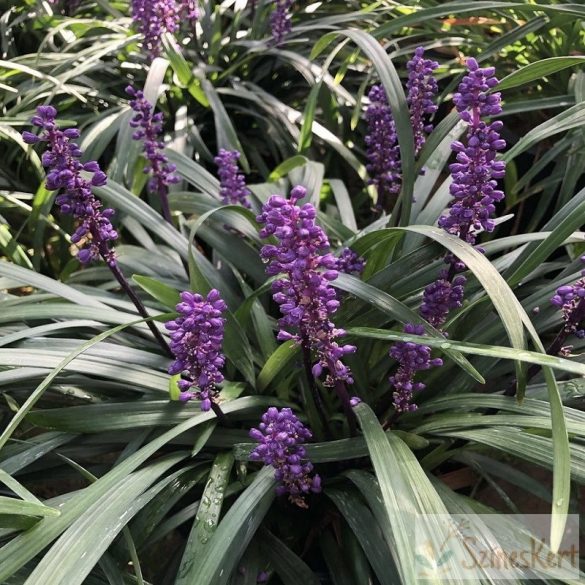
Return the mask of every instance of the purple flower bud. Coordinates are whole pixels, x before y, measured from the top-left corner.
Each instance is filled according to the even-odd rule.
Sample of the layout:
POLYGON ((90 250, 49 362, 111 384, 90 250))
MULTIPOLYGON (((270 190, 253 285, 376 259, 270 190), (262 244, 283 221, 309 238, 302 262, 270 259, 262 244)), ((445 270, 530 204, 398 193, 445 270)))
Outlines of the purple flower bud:
POLYGON ((28 131, 24 131, 22 134, 22 137, 25 143, 30 144, 34 144, 39 142, 40 138, 36 135, 28 131))

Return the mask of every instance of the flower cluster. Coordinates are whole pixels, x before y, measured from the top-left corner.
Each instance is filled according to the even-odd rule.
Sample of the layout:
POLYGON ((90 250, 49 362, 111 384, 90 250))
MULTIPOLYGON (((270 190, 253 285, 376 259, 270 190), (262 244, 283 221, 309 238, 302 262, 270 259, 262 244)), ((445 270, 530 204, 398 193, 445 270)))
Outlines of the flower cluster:
MULTIPOLYGON (((365 116, 368 127, 368 132, 365 139, 368 160, 367 169, 373 183, 378 191, 379 206, 384 207, 397 196, 401 187, 401 168, 400 153, 394 119, 383 86, 374 85, 370 90, 368 96, 370 102, 365 116)), ((424 49, 418 46, 413 57, 407 64, 409 75, 407 83, 407 99, 415 145, 415 154, 419 153, 433 127, 428 121, 427 117, 436 112, 437 108, 433 101, 439 88, 432 72, 439 66, 437 62, 424 58, 424 49)))
POLYGON ((275 7, 270 16, 270 22, 272 37, 272 43, 275 45, 280 45, 284 39, 285 36, 292 30, 292 26, 290 10, 293 4, 293 0, 274 0, 275 7))
POLYGON ((458 308, 462 306, 464 294, 464 286, 466 282, 466 278, 461 275, 456 276, 451 280, 448 267, 441 271, 438 279, 426 287, 423 293, 423 298, 420 310, 420 315, 436 328, 440 328, 445 322, 450 311, 458 308))
POLYGON ((325 370, 327 374, 325 384, 331 386, 340 381, 353 382, 349 368, 342 363, 341 358, 346 354, 355 352, 356 348, 351 345, 340 346, 335 340, 344 335, 345 331, 336 328, 329 318, 339 306, 335 290, 330 283, 338 277, 337 260, 329 251, 329 241, 323 230, 315 222, 316 210, 309 202, 299 207, 296 203, 307 194, 303 187, 297 186, 292 189, 289 201, 276 195, 270 197, 257 221, 265 225, 259 233, 263 239, 274 235, 278 240, 278 245, 268 244, 261 249, 262 260, 268 262, 267 273, 271 275, 284 274, 284 278, 277 279, 272 286, 274 300, 280 305, 280 311, 283 316, 279 321, 280 330, 278 336, 281 341, 293 339, 307 350, 311 349, 317 354, 317 360, 312 369, 313 375, 318 378, 325 370))
POLYGON ((503 178, 505 173, 505 162, 496 160, 497 152, 507 146, 499 133, 503 125, 502 121, 485 122, 480 118, 499 114, 502 110, 500 93, 487 93, 499 83, 494 76, 495 71, 493 67, 479 68, 476 60, 470 57, 467 61, 469 73, 462 81, 453 99, 461 119, 468 124, 466 144, 456 141, 452 145, 452 149, 456 154, 456 162, 449 166, 453 180, 449 190, 453 198, 447 214, 440 217, 438 226, 472 244, 476 241, 477 233, 482 229, 489 232, 496 226, 492 217, 495 210, 495 203, 503 199, 504 193, 497 189, 497 180, 503 178))
MULTIPOLYGON (((503 124, 498 120, 487 124, 481 117, 495 115, 501 112, 500 93, 487 93, 497 85, 494 68, 479 68, 475 59, 469 58, 468 63, 469 73, 462 81, 453 99, 462 120, 468 124, 466 145, 458 141, 453 142, 452 149, 457 154, 456 163, 449 165, 453 180, 450 190, 454 198, 446 215, 439 218, 439 225, 449 233, 456 235, 468 243, 475 244, 478 232, 482 229, 492 231, 495 225, 492 216, 495 210, 495 203, 504 197, 503 191, 497 190, 497 180, 503 178, 505 171, 505 162, 496 160, 497 152, 506 146, 499 134, 503 124)), ((449 254, 446 258, 449 268, 442 270, 437 281, 425 288, 421 313, 433 326, 439 327, 444 323, 450 310, 460 307, 463 301, 465 278, 455 274, 465 269, 465 265, 453 256, 449 254)))
POLYGON ((152 60, 160 55, 161 47, 162 35, 166 32, 174 33, 179 27, 180 17, 179 8, 175 0, 132 0, 131 4, 132 18, 138 30, 144 37, 143 43, 145 51, 152 60))
POLYGON ((342 273, 349 274, 354 274, 358 275, 362 273, 365 267, 366 262, 365 259, 349 248, 344 248, 341 253, 337 258, 337 270, 342 273))
POLYGON ((239 170, 237 161, 240 157, 240 153, 236 150, 230 150, 220 149, 219 154, 213 159, 218 168, 218 173, 220 181, 220 195, 224 204, 239 204, 250 209, 250 203, 248 199, 250 192, 247 187, 244 176, 239 170))
POLYGON ((178 9, 179 15, 181 21, 185 21, 193 25, 198 20, 200 15, 199 8, 198 4, 196 0, 179 0, 179 5, 178 9))
MULTIPOLYGON (((581 278, 571 285, 564 285, 558 288, 555 295, 551 299, 551 303, 555 306, 561 309, 564 322, 563 332, 567 335, 574 334, 581 339, 585 338, 585 330, 580 325, 583 319, 583 307, 585 307, 585 271, 583 269, 581 278)), ((585 255, 580 259, 585 262, 585 255)))
POLYGON ((224 379, 222 372, 225 360, 222 350, 225 320, 222 315, 227 308, 218 291, 213 288, 205 298, 195 293, 181 292, 181 302, 175 307, 180 316, 164 325, 170 332, 170 348, 176 359, 167 370, 171 375, 182 374, 183 378, 178 383, 181 392, 180 399, 186 401, 195 398, 201 400, 201 411, 209 411, 218 393, 217 387, 224 379))
POLYGON ((418 47, 413 58, 406 64, 409 74, 407 84, 407 101, 409 106, 411 122, 415 144, 415 154, 419 153, 426 140, 426 136, 433 130, 433 125, 429 123, 426 117, 434 114, 437 110, 434 99, 438 91, 437 82, 433 75, 433 71, 438 67, 438 62, 424 58, 424 51, 423 47, 418 47))
MULTIPOLYGON (((497 152, 505 147, 505 141, 500 138, 501 121, 485 122, 481 117, 497 115, 501 112, 500 93, 489 93, 497 84, 494 68, 479 68, 476 59, 470 58, 467 62, 469 73, 462 81, 453 99, 461 119, 468 124, 466 144, 456 141, 451 146, 456 155, 456 162, 450 166, 453 181, 449 190, 454 197, 447 214, 440 217, 439 226, 469 243, 475 244, 479 230, 492 231, 495 226, 492 216, 495 210, 495 203, 503 199, 504 193, 497 189, 497 180, 503 178, 505 171, 505 162, 496 160, 497 152)), ((465 270, 465 264, 449 253, 444 260, 448 266, 441 271, 438 279, 424 289, 420 315, 435 327, 440 328, 445 322, 450 311, 460 307, 463 302, 465 277, 456 273, 465 270)), ((410 400, 413 392, 422 389, 424 385, 412 382, 417 370, 428 369, 429 365, 439 365, 440 360, 429 360, 430 348, 423 345, 398 343, 391 350, 390 354, 399 361, 399 370, 390 380, 395 389, 395 405, 398 410, 415 409, 410 400), (415 357, 423 367, 413 367, 415 357)), ((421 52, 414 57, 410 68, 411 74, 418 69, 423 69, 421 52)), ((419 334, 416 330, 418 326, 409 324, 404 331, 419 334)), ((428 92, 424 99, 431 100, 432 91, 429 85, 428 92)), ((421 96, 428 90, 421 85, 421 96)), ((559 297, 562 306, 565 302, 559 297)))
POLYGON ((72 215, 79 223, 70 240, 79 247, 77 257, 84 265, 102 257, 109 265, 116 265, 115 254, 110 248, 110 242, 116 240, 118 235, 111 223, 111 219, 115 212, 111 209, 102 209, 101 203, 93 194, 92 187, 105 185, 108 179, 96 161, 81 163, 79 159, 82 155, 80 148, 73 140, 79 137, 79 131, 75 129, 61 130, 55 121, 57 110, 51 106, 38 106, 36 115, 32 119, 32 124, 42 130, 39 136, 27 131, 23 132, 23 140, 29 144, 44 142, 48 145, 42 156, 42 165, 47 168, 46 185, 47 189, 60 191, 55 200, 62 213, 72 215), (82 171, 93 174, 90 180, 82 175, 82 171))
POLYGON ((250 429, 250 437, 259 443, 250 454, 250 459, 254 461, 261 461, 265 464, 273 466, 275 470, 275 479, 280 483, 276 489, 278 495, 288 494, 290 501, 302 507, 306 507, 303 497, 311 492, 316 493, 321 492, 321 481, 319 475, 311 475, 313 468, 312 462, 306 460, 306 451, 302 444, 313 436, 310 431, 303 425, 289 408, 278 409, 272 406, 264 414, 258 428, 250 429))
POLYGON ((144 168, 144 172, 152 174, 147 186, 150 192, 160 197, 165 219, 170 222, 171 218, 168 202, 169 185, 179 182, 179 177, 174 174, 177 166, 169 163, 163 152, 164 144, 160 139, 163 122, 163 114, 159 112, 155 114, 153 106, 146 100, 142 91, 135 89, 130 85, 126 89, 127 94, 133 98, 130 102, 130 106, 134 110, 135 114, 130 123, 132 127, 137 129, 132 136, 134 140, 142 140, 144 145, 144 154, 149 164, 144 168))
MULTIPOLYGON (((390 382, 394 388, 393 396, 395 409, 400 412, 416 410, 416 405, 411 403, 413 393, 425 389, 425 384, 421 382, 413 382, 416 372, 429 369, 435 366, 440 366, 444 363, 440 358, 430 359, 431 350, 428 346, 410 342, 398 342, 390 349, 390 356, 398 362, 399 366, 395 374, 390 377, 390 382)), ((424 335, 424 329, 422 325, 407 324, 404 329, 405 334, 424 335)))
POLYGON ((378 205, 384 207, 386 203, 400 192, 401 176, 400 154, 394 121, 384 88, 375 84, 369 91, 368 96, 370 103, 365 114, 368 130, 365 140, 368 163, 366 167, 371 178, 370 183, 375 185, 378 193, 378 205))

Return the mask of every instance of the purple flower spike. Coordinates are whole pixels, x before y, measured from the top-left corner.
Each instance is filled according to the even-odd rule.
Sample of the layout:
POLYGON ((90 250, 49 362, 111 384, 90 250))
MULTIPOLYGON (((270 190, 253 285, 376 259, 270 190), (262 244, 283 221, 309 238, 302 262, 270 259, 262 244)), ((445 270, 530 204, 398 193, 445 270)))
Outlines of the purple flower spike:
POLYGON ((49 190, 60 191, 55 200, 62 213, 71 215, 80 222, 70 240, 79 247, 77 257, 84 265, 101 258, 112 266, 116 265, 115 254, 110 248, 110 243, 119 237, 111 222, 114 213, 113 209, 102 209, 102 204, 93 194, 92 187, 105 185, 108 179, 95 160, 82 164, 79 159, 82 155, 80 148, 73 140, 79 137, 79 131, 73 128, 61 130, 55 122, 57 111, 53 106, 38 106, 36 115, 32 119, 32 124, 42 130, 38 136, 27 131, 23 132, 23 140, 30 145, 42 142, 48 144, 42 156, 42 164, 47 169, 46 186, 49 190), (90 179, 84 178, 83 171, 92 175, 90 179))
MULTIPOLYGON (((428 346, 410 342, 397 342, 390 350, 390 356, 398 362, 399 366, 395 374, 388 379, 394 388, 393 397, 394 406, 398 412, 416 411, 416 405, 412 403, 413 394, 424 389, 426 384, 419 382, 414 382, 416 372, 443 365, 441 358, 430 359, 431 350, 428 346)), ((424 327, 420 325, 406 324, 403 331, 409 334, 424 335, 424 327)))
POLYGON ((183 378, 178 384, 181 391, 180 400, 185 401, 195 398, 201 401, 201 411, 208 411, 216 400, 218 392, 217 387, 224 379, 222 372, 225 360, 222 350, 225 320, 222 313, 228 308, 217 290, 212 289, 205 298, 195 293, 181 292, 181 302, 175 307, 180 316, 164 325, 170 332, 170 348, 176 359, 167 370, 171 375, 182 374, 183 378))
POLYGON ((213 159, 218 168, 218 173, 220 180, 220 195, 224 204, 239 204, 247 208, 251 207, 250 203, 248 199, 250 192, 246 186, 244 175, 239 172, 238 161, 240 157, 240 153, 236 150, 229 151, 224 149, 220 149, 219 154, 213 159))
POLYGON ((275 7, 270 16, 270 21, 272 36, 272 44, 276 46, 280 45, 283 41, 285 36, 292 30, 292 26, 290 10, 293 4, 293 0, 274 0, 275 7))
POLYGON ((278 409, 271 406, 262 417, 262 421, 257 428, 250 429, 250 437, 259 443, 250 454, 250 459, 254 461, 261 461, 266 465, 271 465, 275 470, 275 477, 279 483, 276 489, 278 495, 288 494, 290 502, 302 507, 307 507, 304 497, 311 492, 316 493, 321 492, 321 481, 318 475, 310 476, 313 470, 312 462, 306 460, 306 449, 301 445, 312 437, 312 433, 303 425, 289 408, 278 409))
POLYGON ((329 251, 329 241, 323 230, 315 223, 316 211, 310 202, 298 207, 297 202, 307 194, 303 187, 297 186, 292 189, 289 201, 276 194, 270 197, 257 221, 264 225, 259 234, 264 239, 274 235, 278 241, 277 245, 267 244, 261 249, 261 257, 268 263, 267 274, 272 276, 281 274, 285 275, 272 284, 273 298, 280 306, 280 311, 283 316, 279 321, 280 331, 277 338, 282 341, 292 340, 315 352, 317 359, 311 370, 316 379, 326 372, 325 386, 333 386, 337 382, 354 383, 349 368, 342 363, 341 358, 346 354, 355 352, 355 346, 349 345, 340 346, 335 340, 346 332, 336 328, 329 318, 339 307, 335 289, 329 283, 337 278, 337 260, 329 251))
MULTIPOLYGON (((453 180, 450 190, 453 198, 447 215, 441 216, 438 223, 443 229, 474 245, 480 230, 492 231, 496 225, 492 217, 495 210, 495 203, 503 199, 504 193, 497 189, 497 180, 503 178, 505 171, 505 162, 496 160, 497 152, 505 147, 505 142, 499 136, 503 123, 498 121, 487 123, 480 118, 501 113, 500 93, 487 93, 499 83, 494 76, 494 67, 480 69, 474 58, 467 60, 469 73, 462 81, 453 99, 461 118, 468 124, 466 145, 458 141, 453 142, 452 149, 457 154, 456 163, 450 165, 453 180)), ((437 328, 444 323, 450 310, 460 307, 463 301, 465 278, 455 274, 465 269, 465 265, 452 255, 447 255, 446 260, 450 267, 442 271, 438 280, 425 289, 420 314, 437 328)))
POLYGON ((176 1, 174 0, 132 0, 131 5, 132 18, 137 30, 144 36, 143 45, 148 56, 152 59, 160 55, 161 50, 161 45, 162 35, 166 32, 174 33, 179 28, 180 16, 176 1))
POLYGON ((474 244, 478 233, 481 229, 490 232, 494 229, 495 223, 492 217, 495 210, 495 203, 504 199, 504 193, 497 189, 497 180, 503 178, 505 173, 505 162, 496 160, 497 152, 505 148, 506 144, 499 133, 503 125, 502 121, 486 122, 480 118, 499 114, 502 111, 500 93, 487 93, 499 83, 494 76, 494 67, 480 69, 476 60, 470 57, 467 61, 469 73, 462 81, 453 99, 462 120, 469 124, 465 144, 455 140, 452 145, 452 149, 456 154, 456 163, 449 165, 453 180, 450 190, 453 198, 447 215, 441 216, 438 224, 449 233, 459 236, 464 241, 474 244))
POLYGON ((136 90, 131 86, 126 87, 126 93, 133 98, 129 103, 135 114, 130 123, 131 127, 138 129, 132 134, 133 140, 142 140, 144 145, 144 154, 149 164, 144 168, 144 173, 150 173, 151 177, 148 182, 148 188, 150 192, 160 197, 164 216, 168 222, 172 222, 168 201, 169 185, 178 183, 180 179, 175 173, 176 166, 169 163, 167 158, 163 151, 165 145, 160 139, 163 123, 163 113, 154 113, 154 108, 146 99, 141 90, 136 90))
POLYGON ((337 258, 337 271, 347 274, 353 274, 360 275, 363 271, 365 267, 366 261, 355 252, 349 248, 344 248, 341 253, 337 258))
POLYGON ((434 100, 438 91, 438 86, 432 72, 438 67, 438 62, 423 58, 424 52, 423 47, 418 47, 413 58, 406 64, 409 74, 407 84, 408 93, 407 100, 409 106, 415 144, 415 154, 419 154, 426 140, 426 136, 432 131, 433 127, 425 118, 435 113, 437 109, 434 100))
MULTIPOLYGON (((585 329, 582 328, 583 314, 583 307, 585 303, 585 270, 581 270, 582 277, 574 283, 570 285, 564 285, 558 288, 555 295, 551 299, 551 303, 561 310, 564 322, 563 331, 564 335, 569 335, 573 334, 580 338, 585 338, 585 329)), ((580 261, 585 262, 585 255, 580 261)))
POLYGON ((401 173, 400 154, 394 121, 384 88, 375 84, 370 90, 368 96, 370 103, 365 114, 368 130, 365 140, 368 163, 366 167, 370 177, 370 184, 375 184, 378 195, 378 207, 385 207, 387 202, 396 197, 400 191, 401 185, 401 173))

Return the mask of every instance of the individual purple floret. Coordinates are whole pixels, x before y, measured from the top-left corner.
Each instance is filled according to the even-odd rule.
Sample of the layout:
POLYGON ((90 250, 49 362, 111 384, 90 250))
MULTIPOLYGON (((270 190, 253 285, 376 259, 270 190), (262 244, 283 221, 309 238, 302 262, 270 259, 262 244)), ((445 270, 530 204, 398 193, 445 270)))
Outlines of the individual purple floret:
POLYGON ((370 177, 370 183, 375 185, 378 195, 378 206, 383 208, 399 194, 401 186, 401 173, 400 154, 394 121, 384 88, 375 84, 370 90, 368 96, 370 103, 365 114, 368 130, 365 140, 368 163, 366 167, 370 177))
POLYGON ((165 324, 166 329, 170 331, 170 347, 175 359, 168 369, 170 375, 182 374, 183 378, 177 383, 181 391, 180 400, 185 401, 195 398, 201 401, 201 411, 208 411, 216 400, 218 392, 217 385, 223 381, 222 369, 226 360, 222 352, 225 320, 222 313, 228 308, 217 290, 212 289, 205 298, 198 294, 189 292, 181 292, 181 302, 175 306, 179 316, 165 324))
POLYGON ((285 37, 292 29, 292 24, 290 10, 293 4, 293 0, 274 0, 275 7, 270 16, 270 22, 272 37, 272 44, 277 46, 281 44, 285 37))
POLYGON ((131 5, 132 18, 138 31, 144 36, 143 45, 148 56, 152 59, 160 55, 161 49, 162 35, 166 32, 174 33, 179 27, 180 18, 179 11, 175 0, 132 0, 131 5))
POLYGON ((154 108, 146 99, 143 92, 128 85, 125 92, 133 98, 130 102, 131 108, 136 112, 130 123, 131 127, 138 129, 132 134, 133 140, 143 140, 144 154, 148 162, 143 172, 152 175, 148 182, 148 188, 150 192, 160 197, 163 215, 168 222, 172 224, 172 220, 168 200, 169 186, 180 181, 179 177, 175 174, 176 166, 170 163, 163 151, 164 143, 159 139, 162 132, 163 118, 163 113, 154 113, 154 108))
POLYGON ((115 253, 110 248, 110 243, 119 237, 111 222, 114 213, 113 209, 102 209, 102 204, 93 194, 92 187, 105 185, 108 179, 95 160, 83 163, 78 160, 82 155, 80 148, 73 140, 79 137, 79 131, 73 128, 61 130, 55 122, 57 111, 53 106, 38 106, 36 115, 32 119, 32 124, 42 129, 39 136, 25 130, 22 135, 25 142, 31 144, 42 142, 47 143, 47 148, 42 156, 42 164, 47 169, 46 184, 47 189, 60 191, 56 198, 56 202, 62 213, 71 215, 80 222, 70 240, 79 247, 77 257, 84 265, 102 257, 109 265, 116 265, 115 253), (93 174, 89 180, 82 175, 82 171, 93 174))
POLYGON ((462 120, 468 124, 465 144, 458 141, 453 142, 451 149, 457 154, 455 163, 450 165, 453 182, 450 187, 450 192, 454 198, 446 215, 440 217, 438 226, 472 244, 475 244, 477 234, 481 229, 490 232, 496 227, 492 216, 495 210, 495 203, 504 199, 504 193, 497 189, 497 180, 503 178, 505 173, 505 162, 496 160, 497 152, 507 146, 499 133, 503 125, 502 121, 486 122, 480 118, 499 114, 502 111, 500 93, 487 93, 498 84, 493 67, 479 68, 477 61, 471 57, 467 61, 469 74, 463 78, 454 97, 454 102, 462 120))
MULTIPOLYGON (((430 359, 431 350, 428 346, 411 342, 398 342, 390 349, 390 356, 398 362, 399 366, 395 374, 390 377, 390 382, 394 388, 393 396, 395 409, 399 412, 412 411, 416 410, 416 405, 412 403, 413 393, 425 389, 425 384, 421 382, 413 382, 416 372, 443 365, 441 358, 430 359)), ((424 327, 420 325, 406 324, 403 331, 409 334, 424 335, 424 327)))
POLYGON ((437 82, 433 75, 433 71, 438 67, 438 62, 424 58, 424 47, 418 47, 413 58, 406 64, 409 74, 407 84, 407 100, 409 107, 415 145, 415 154, 418 155, 426 140, 426 136, 432 131, 433 125, 429 123, 427 117, 437 112, 437 107, 434 102, 438 89, 437 82))
POLYGON ((355 346, 349 345, 340 346, 335 340, 345 334, 344 330, 336 328, 329 318, 339 307, 335 289, 329 283, 338 277, 337 260, 329 251, 329 241, 323 230, 315 223, 316 211, 310 202, 298 207, 297 202, 306 195, 306 190, 299 185, 292 189, 289 201, 276 194, 270 197, 257 221, 264 225, 259 234, 264 239, 274 235, 278 241, 277 245, 269 244, 262 247, 261 256, 268 263, 267 274, 274 276, 282 273, 285 277, 277 279, 272 286, 273 298, 280 306, 280 311, 283 316, 279 321, 278 339, 282 341, 293 340, 316 353, 317 361, 312 368, 313 375, 318 378, 324 372, 328 373, 324 384, 332 386, 341 381, 353 383, 349 368, 342 363, 341 358, 346 354, 355 352, 355 346))
POLYGON ((366 262, 365 259, 349 248, 344 248, 341 253, 337 258, 337 271, 347 274, 354 274, 358 275, 362 273, 365 267, 366 262))
POLYGON ((321 491, 321 481, 319 475, 315 474, 311 477, 313 466, 311 462, 306 459, 306 450, 302 444, 312 438, 312 433, 298 419, 289 407, 280 410, 271 406, 262 417, 262 421, 257 428, 250 429, 250 437, 259 443, 250 454, 250 459, 254 461, 261 461, 266 465, 271 465, 275 470, 275 478, 279 483, 276 489, 278 495, 288 494, 290 501, 301 507, 307 507, 304 498, 310 492, 317 493, 321 491))
POLYGON ((230 150, 220 149, 219 153, 213 160, 218 167, 218 173, 220 181, 220 195, 224 204, 239 204, 247 208, 251 207, 250 203, 248 199, 250 192, 246 185, 245 179, 243 174, 239 172, 238 161, 241 155, 237 150, 230 150))

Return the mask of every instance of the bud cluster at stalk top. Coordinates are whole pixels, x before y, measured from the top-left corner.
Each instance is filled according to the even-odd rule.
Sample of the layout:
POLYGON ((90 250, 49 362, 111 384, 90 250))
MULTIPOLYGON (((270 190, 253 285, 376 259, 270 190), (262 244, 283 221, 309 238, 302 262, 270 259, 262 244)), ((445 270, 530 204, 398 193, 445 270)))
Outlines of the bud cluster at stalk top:
POLYGON ((456 154, 456 162, 450 165, 450 170, 453 180, 449 190, 453 198, 446 215, 440 217, 439 226, 473 245, 480 230, 492 232, 496 224, 492 218, 495 211, 495 204, 504 198, 504 193, 497 189, 497 180, 503 178, 505 173, 505 162, 496 160, 497 152, 504 149, 506 145, 499 133, 503 126, 502 121, 485 122, 481 117, 498 115, 502 110, 500 93, 488 93, 498 84, 493 67, 479 68, 476 60, 470 57, 467 61, 469 72, 463 79, 454 98, 454 102, 461 119, 468 124, 465 143, 454 141, 451 148, 456 154))
MULTIPOLYGON (((365 114, 368 130, 365 140, 368 162, 366 167, 370 177, 370 183, 375 185, 378 195, 378 205, 384 207, 395 199, 401 189, 402 177, 401 157, 394 117, 383 85, 373 85, 368 94, 369 104, 365 114)), ((433 127, 428 118, 436 112, 435 98, 438 91, 438 86, 433 74, 434 70, 438 67, 438 63, 430 59, 424 58, 424 49, 418 46, 413 57, 406 63, 409 74, 407 84, 407 101, 415 146, 415 155, 418 155, 433 127)))
MULTIPOLYGON (((551 299, 551 303, 560 309, 562 313, 564 322, 563 330, 567 335, 574 334, 579 338, 585 338, 585 330, 582 326, 583 318, 583 303, 585 303, 585 270, 581 270, 582 277, 572 284, 564 285, 556 289, 555 295, 551 299)), ((580 261, 585 262, 585 256, 582 256, 580 261)))
POLYGON ((368 161, 366 168, 370 176, 370 183, 376 186, 379 202, 385 202, 400 192, 401 180, 401 174, 400 153, 397 138, 395 124, 384 88, 378 85, 373 85, 368 94, 369 104, 365 114, 368 130, 365 140, 368 161))
POLYGON ((135 114, 130 122, 130 126, 136 129, 132 135, 133 140, 142 140, 144 147, 144 155, 148 163, 144 170, 145 174, 151 174, 148 184, 148 188, 150 192, 164 199, 168 194, 170 185, 178 183, 180 179, 175 173, 176 165, 169 163, 164 151, 164 142, 160 139, 163 123, 163 116, 162 112, 154 113, 154 108, 146 99, 143 92, 128 85, 125 92, 132 97, 130 105, 135 114))
POLYGON ((328 238, 324 232, 316 223, 316 208, 311 204, 296 205, 307 193, 303 187, 297 186, 292 189, 289 200, 277 195, 270 197, 256 221, 264 225, 260 232, 262 239, 274 236, 278 243, 264 245, 261 251, 261 258, 268 263, 267 273, 272 276, 283 274, 272 284, 273 298, 279 305, 282 317, 279 321, 280 330, 277 338, 282 341, 294 340, 306 349, 314 352, 317 358, 311 369, 316 378, 326 371, 325 385, 333 385, 338 381, 353 382, 350 369, 340 361, 344 355, 355 351, 355 346, 349 345, 340 346, 335 340, 345 334, 344 330, 336 328, 330 319, 339 306, 335 290, 330 283, 338 277, 337 260, 331 253, 328 238))
POLYGON ((118 235, 110 222, 115 212, 111 209, 102 209, 102 204, 93 194, 92 187, 105 185, 108 179, 96 161, 81 163, 79 159, 83 154, 79 146, 71 140, 79 138, 79 131, 73 128, 61 130, 55 121, 57 112, 55 108, 47 105, 37 107, 37 113, 32 119, 32 124, 42 130, 39 135, 26 131, 22 135, 25 142, 29 144, 46 143, 46 149, 42 156, 42 164, 47 169, 46 184, 47 189, 60 191, 55 200, 62 213, 72 215, 79 223, 70 240, 79 247, 77 258, 85 265, 102 257, 109 264, 116 264, 115 255, 109 246, 111 242, 117 239, 118 235), (82 171, 92 174, 90 179, 83 177, 82 171))
POLYGON ((366 263, 365 259, 349 248, 345 247, 337 258, 337 270, 342 273, 359 275, 363 272, 366 263))
MULTIPOLYGON (((399 366, 395 374, 390 377, 390 382, 394 388, 393 399, 396 410, 400 412, 416 410, 416 405, 412 403, 412 393, 424 390, 425 384, 421 382, 413 382, 416 372, 429 369, 444 364, 440 358, 431 359, 431 350, 428 346, 408 341, 401 341, 392 346, 389 355, 398 362, 399 366)), ((424 329, 422 325, 407 324, 404 329, 405 334, 424 335, 424 329)))
POLYGON ((275 477, 279 484, 276 490, 278 495, 288 494, 290 501, 302 507, 307 507, 303 497, 311 492, 316 493, 321 492, 321 481, 318 475, 311 476, 313 469, 312 463, 306 459, 306 450, 302 444, 313 437, 311 433, 295 415, 290 408, 278 409, 272 406, 262 417, 262 421, 258 427, 250 430, 250 437, 259 443, 250 454, 250 459, 254 461, 260 461, 275 468, 275 477))
POLYGON ((201 401, 201 411, 208 411, 216 400, 218 392, 217 385, 224 380, 222 372, 225 360, 222 350, 225 320, 223 314, 227 307, 217 290, 212 289, 205 298, 199 294, 188 292, 181 292, 181 302, 175 307, 180 316, 164 325, 170 332, 170 348, 176 359, 170 366, 168 372, 172 375, 181 374, 182 378, 178 384, 181 391, 180 399, 186 401, 195 398, 201 401))
POLYGON ((415 154, 419 153, 425 143, 427 135, 432 131, 433 125, 428 121, 428 117, 437 111, 435 100, 438 89, 438 85, 433 73, 438 66, 436 61, 424 58, 424 51, 423 47, 418 47, 413 58, 406 64, 409 74, 407 84, 407 100, 410 112, 411 122, 415 144, 415 154))
POLYGON ((224 204, 239 204, 247 208, 250 208, 249 198, 250 192, 246 185, 245 179, 243 174, 239 172, 238 161, 241 155, 237 150, 230 150, 220 149, 218 154, 213 160, 218 167, 218 174, 220 181, 220 196, 224 204))
POLYGON ((272 38, 272 44, 277 46, 281 44, 287 34, 292 30, 292 26, 290 10, 293 4, 293 0, 273 0, 274 8, 270 16, 270 22, 272 38))
POLYGON ((199 18, 199 8, 197 0, 131 0, 131 13, 134 26, 143 36, 143 47, 149 59, 154 59, 160 55, 162 46, 162 37, 166 32, 175 33, 180 27, 185 22, 191 29, 199 18))

